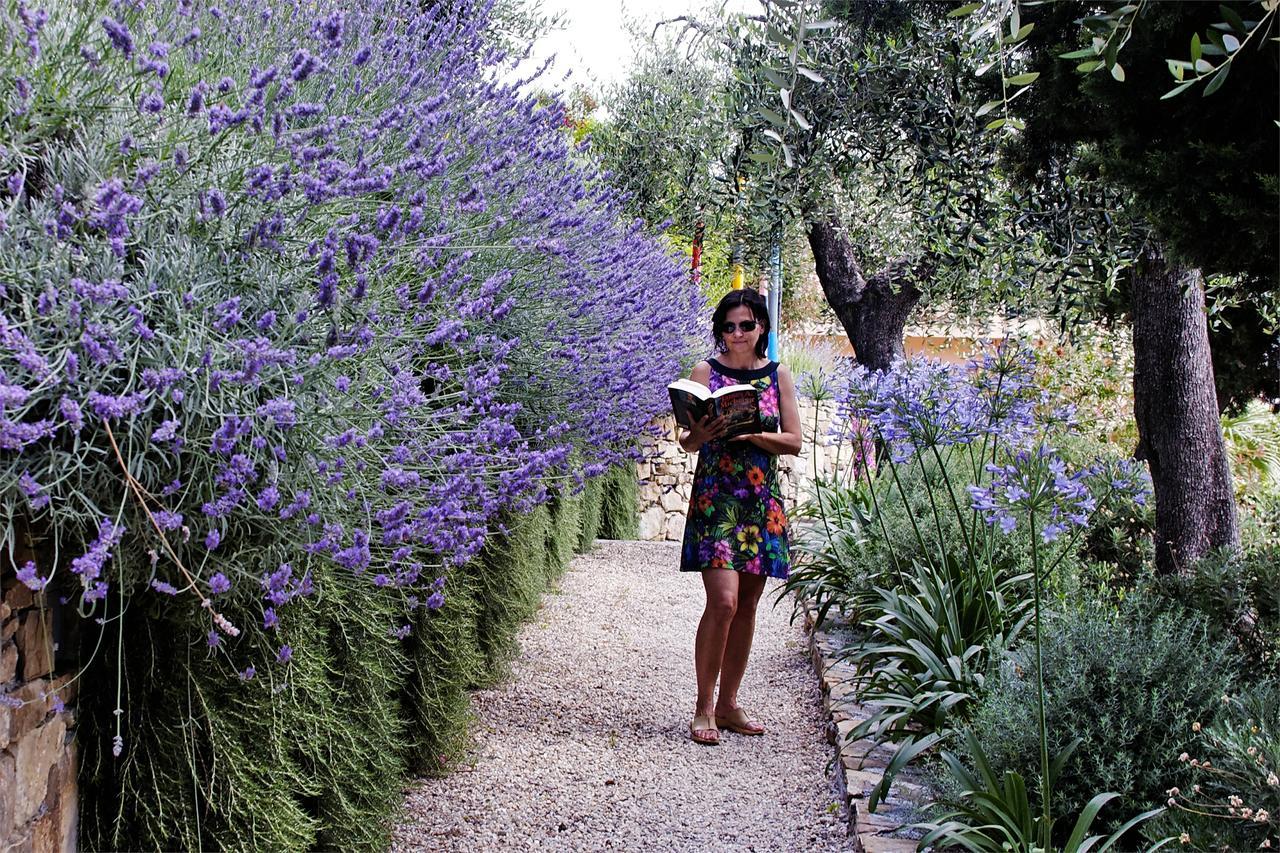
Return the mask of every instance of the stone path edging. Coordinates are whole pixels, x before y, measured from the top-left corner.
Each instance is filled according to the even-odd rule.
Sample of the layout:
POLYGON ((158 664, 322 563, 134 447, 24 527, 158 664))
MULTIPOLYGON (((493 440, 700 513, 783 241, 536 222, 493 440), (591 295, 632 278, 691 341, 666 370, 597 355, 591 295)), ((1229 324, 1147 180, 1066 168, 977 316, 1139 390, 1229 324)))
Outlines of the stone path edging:
POLYGON ((894 836, 899 830, 915 822, 917 810, 928 801, 928 790, 911 769, 899 774, 888 796, 873 814, 866 809, 869 792, 883 779, 883 771, 892 754, 892 748, 886 745, 877 746, 869 739, 847 741, 847 734, 870 715, 866 706, 857 701, 852 666, 836 658, 846 643, 833 630, 817 628, 817 612, 807 601, 802 603, 813 665, 821 686, 824 706, 830 719, 827 738, 837 749, 839 760, 835 762, 836 788, 844 793, 842 807, 848 818, 848 832, 856 850, 866 853, 906 853, 917 849, 916 839, 894 836))

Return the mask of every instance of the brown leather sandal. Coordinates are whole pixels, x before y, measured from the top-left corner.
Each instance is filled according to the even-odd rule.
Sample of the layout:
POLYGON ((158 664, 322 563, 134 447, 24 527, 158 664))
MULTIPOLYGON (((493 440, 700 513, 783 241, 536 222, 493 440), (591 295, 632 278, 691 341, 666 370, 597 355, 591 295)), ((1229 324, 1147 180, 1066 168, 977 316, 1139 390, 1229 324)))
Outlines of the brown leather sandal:
POLYGON ((695 743, 712 746, 719 745, 719 729, 710 715, 699 715, 694 717, 690 724, 690 736, 695 743), (712 731, 712 736, 698 734, 712 731))
POLYGON ((757 721, 753 721, 743 708, 739 707, 732 710, 729 715, 725 716, 717 714, 715 719, 716 725, 744 735, 757 736, 765 734, 765 728, 757 721), (750 724, 754 722, 758 728, 752 728, 750 724))

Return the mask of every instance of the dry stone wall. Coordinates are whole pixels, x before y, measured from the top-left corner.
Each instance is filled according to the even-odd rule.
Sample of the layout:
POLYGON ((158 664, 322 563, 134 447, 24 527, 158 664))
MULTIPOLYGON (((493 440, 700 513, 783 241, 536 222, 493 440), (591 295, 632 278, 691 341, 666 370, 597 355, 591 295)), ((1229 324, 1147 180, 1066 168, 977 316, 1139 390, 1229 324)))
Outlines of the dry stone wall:
MULTIPOLYGON (((685 452, 676 441, 677 429, 673 417, 669 416, 663 422, 660 437, 647 437, 642 441, 643 459, 636 465, 639 482, 639 539, 653 541, 680 541, 683 537, 697 455, 685 452)), ((829 477, 837 472, 837 460, 840 474, 847 473, 847 459, 839 459, 829 435, 833 423, 834 407, 827 403, 817 406, 811 401, 801 399, 800 416, 803 432, 803 444, 800 456, 779 457, 779 470, 786 509, 790 512, 806 494, 813 477, 815 455, 820 475, 829 477), (818 442, 813 442, 815 413, 818 420, 818 442)), ((844 456, 850 455, 846 446, 844 456)))
MULTIPOLYGON (((43 594, 35 594, 7 571, 0 586, 0 694, 6 701, 0 702, 0 851, 7 853, 75 851, 78 809, 74 700, 75 685, 70 675, 56 675, 55 614, 43 594)), ((30 558, 16 553, 21 563, 30 558)))

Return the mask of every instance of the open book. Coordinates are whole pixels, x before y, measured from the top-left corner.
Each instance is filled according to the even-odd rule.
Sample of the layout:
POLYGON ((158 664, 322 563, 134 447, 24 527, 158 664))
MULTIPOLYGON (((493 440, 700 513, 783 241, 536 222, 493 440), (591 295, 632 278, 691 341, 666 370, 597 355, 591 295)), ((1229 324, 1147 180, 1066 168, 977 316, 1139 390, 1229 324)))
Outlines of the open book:
POLYGON ((689 379, 681 378, 668 385, 673 410, 677 423, 686 428, 707 415, 727 417, 728 426, 723 438, 746 434, 764 432, 759 409, 759 390, 748 384, 729 385, 712 392, 706 387, 689 379))

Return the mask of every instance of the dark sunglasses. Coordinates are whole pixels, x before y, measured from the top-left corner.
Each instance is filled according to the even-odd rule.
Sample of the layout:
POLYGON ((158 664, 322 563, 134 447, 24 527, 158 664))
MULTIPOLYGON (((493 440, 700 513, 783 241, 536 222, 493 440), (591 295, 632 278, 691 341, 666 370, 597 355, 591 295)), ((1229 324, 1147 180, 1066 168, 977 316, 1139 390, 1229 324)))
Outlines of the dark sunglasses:
POLYGON ((720 324, 719 331, 721 334, 728 335, 732 334, 739 329, 746 334, 756 330, 759 324, 753 320, 747 320, 736 324, 731 321, 727 321, 720 324))

